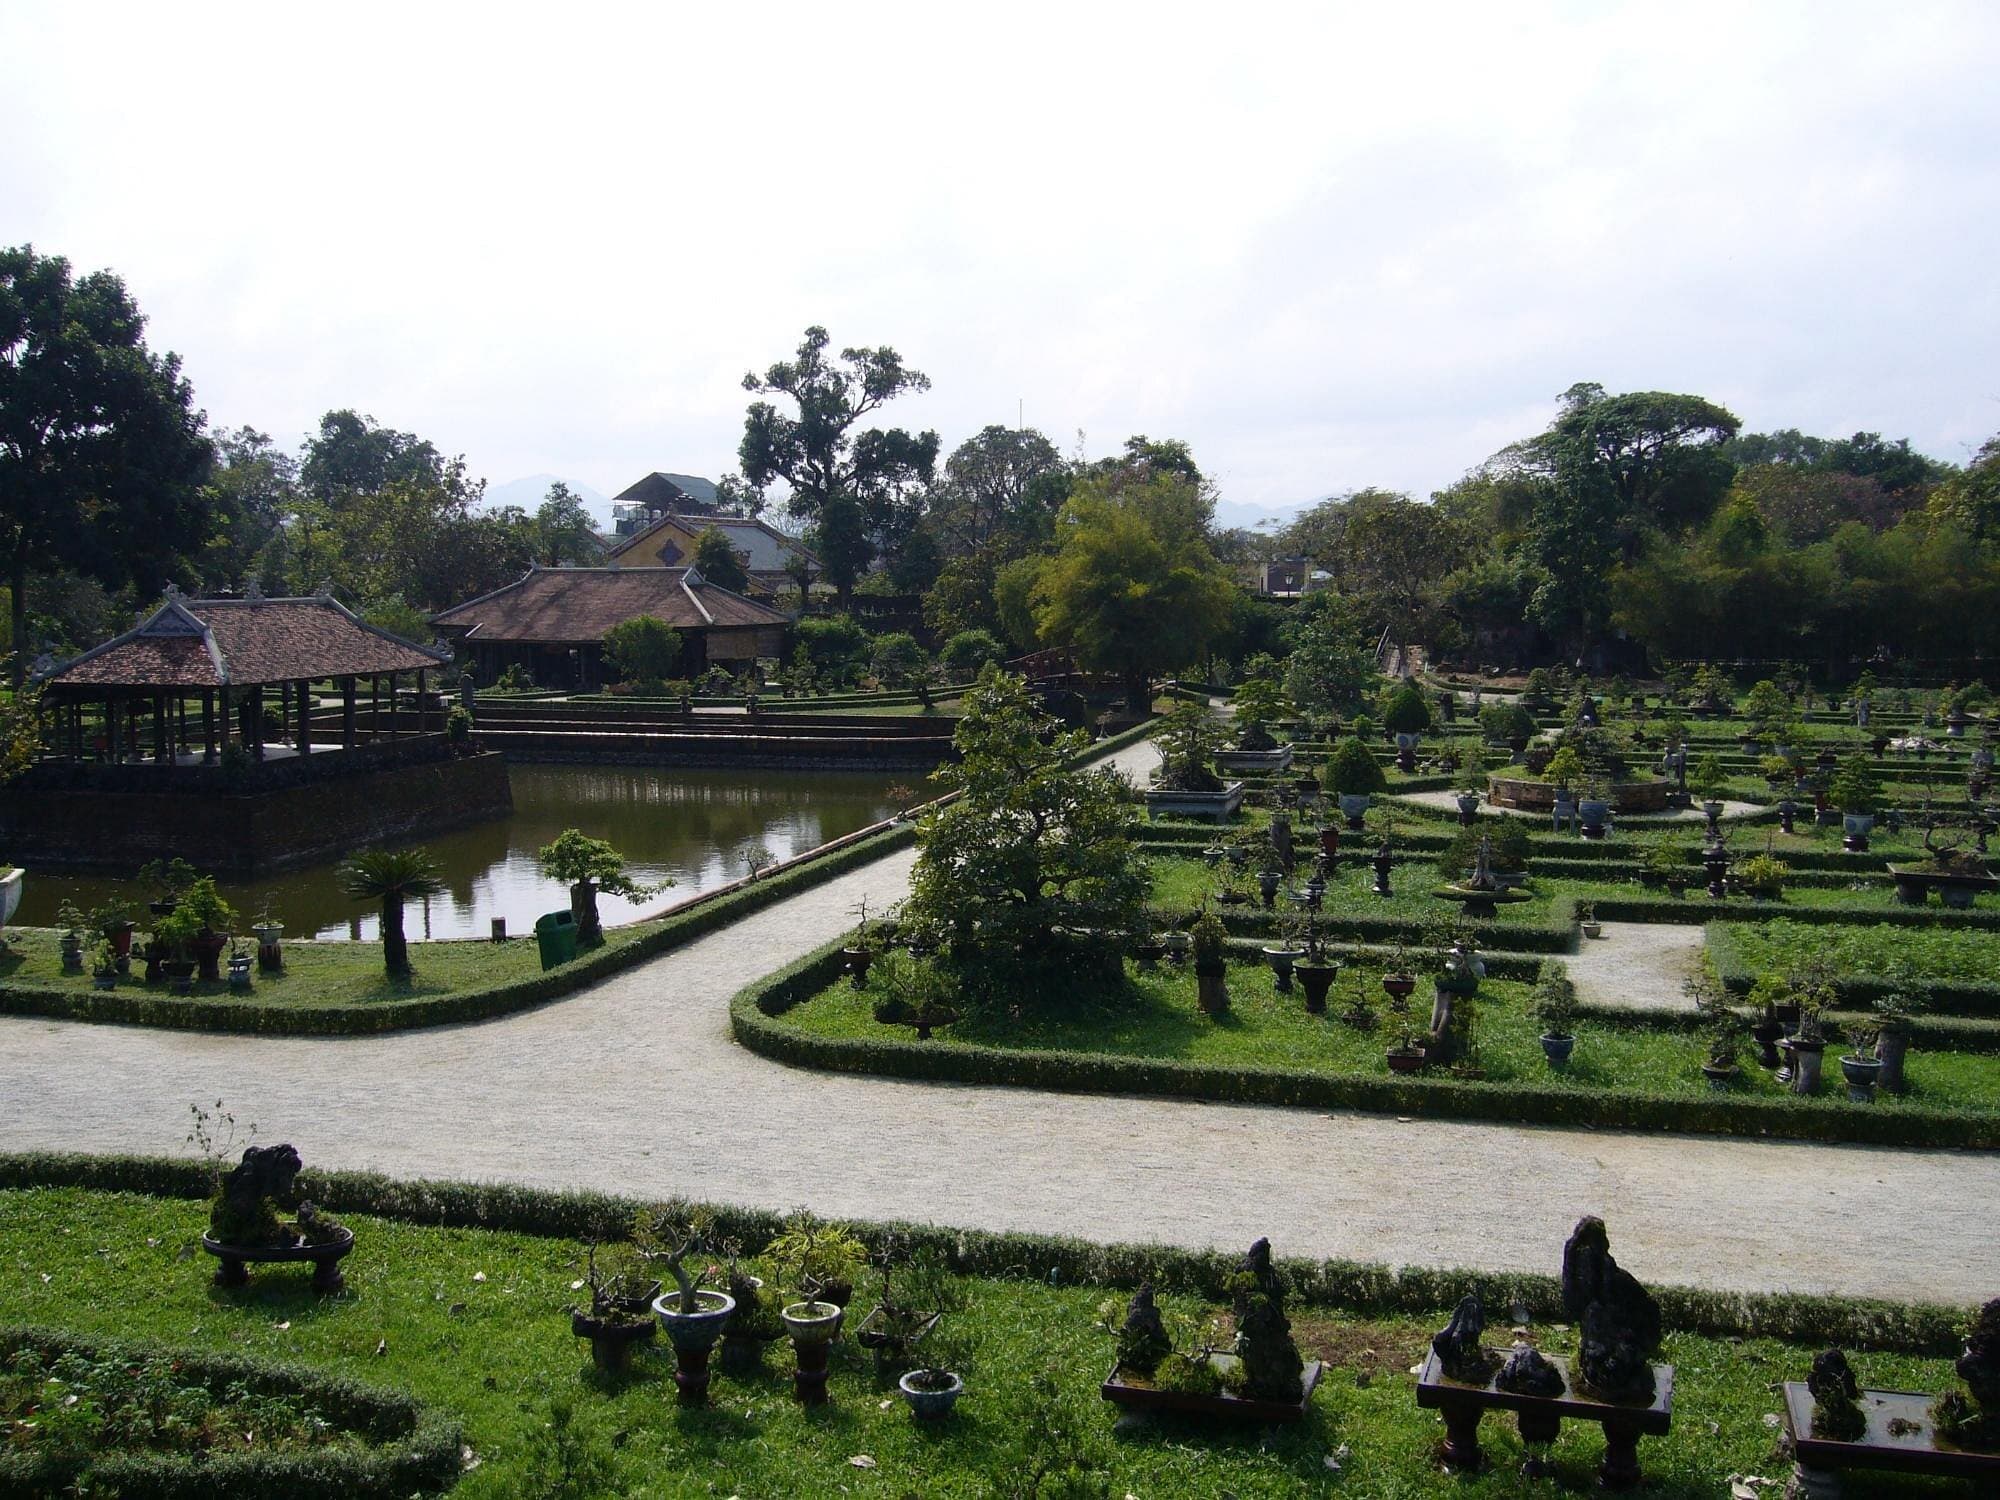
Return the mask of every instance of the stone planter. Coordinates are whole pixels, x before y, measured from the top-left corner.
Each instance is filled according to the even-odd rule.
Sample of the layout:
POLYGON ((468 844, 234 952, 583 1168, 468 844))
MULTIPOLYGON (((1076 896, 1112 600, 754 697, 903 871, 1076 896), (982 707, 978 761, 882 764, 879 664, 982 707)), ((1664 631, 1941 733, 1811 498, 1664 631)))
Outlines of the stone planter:
POLYGON ((1539 1039, 1547 1061, 1550 1067, 1557 1070, 1565 1068, 1577 1042, 1573 1034, 1543 1033, 1539 1039))
POLYGON ((1455 798, 1461 827, 1471 827, 1475 824, 1481 799, 1476 793, 1461 793, 1455 798))
POLYGON ((711 1351, 724 1332, 736 1308, 735 1300, 723 1292, 700 1290, 695 1293, 695 1311, 680 1311, 681 1293, 677 1290, 655 1298, 651 1306, 677 1352, 675 1379, 681 1406, 700 1406, 706 1403, 709 1380, 708 1364, 711 1351))
POLYGON ((221 980, 220 959, 229 942, 227 934, 204 931, 188 941, 197 964, 200 978, 205 981, 217 981, 221 980))
POLYGON ((938 1421, 950 1415, 964 1389, 962 1378, 950 1371, 938 1372, 946 1383, 934 1386, 924 1383, 933 1372, 913 1371, 900 1376, 898 1387, 910 1407, 912 1416, 919 1421, 938 1421))
POLYGON ((1304 950, 1290 947, 1265 946, 1261 948, 1262 954, 1272 967, 1274 974, 1274 989, 1276 993, 1289 994, 1293 990, 1292 978, 1295 966, 1305 955, 1304 950))
POLYGON ((0 929, 11 920, 19 906, 23 891, 25 871, 17 866, 0 878, 0 929))
POLYGON ((1846 1055, 1839 1058, 1850 1101, 1860 1103, 1872 1102, 1882 1066, 1878 1057, 1846 1055))
POLYGON ((281 944, 284 929, 280 923, 259 924, 252 929, 258 943, 257 959, 259 968, 265 972, 279 972, 283 968, 281 944))
POLYGON ((1979 893, 2000 890, 2000 877, 1989 875, 1966 875, 1924 870, 1913 867, 1891 865, 1888 870, 1895 882, 1897 902, 1906 905, 1925 905, 1931 891, 1936 890, 1945 906, 1958 910, 1972 909, 1979 893))
MULTIPOLYGON (((1305 1417, 1323 1369, 1319 1360, 1306 1361, 1302 1371, 1300 1398, 1292 1402, 1238 1396, 1225 1393, 1211 1395, 1165 1390, 1115 1367, 1099 1388, 1103 1398, 1126 1411, 1235 1421, 1256 1426, 1300 1421, 1305 1417)), ((1219 1367, 1233 1366, 1238 1362, 1233 1354, 1211 1354, 1209 1362, 1219 1367)))
POLYGON ((200 1241, 204 1250, 219 1261, 213 1283, 221 1289, 239 1289, 249 1284, 247 1264, 310 1264, 313 1268, 311 1287, 316 1296, 335 1295, 344 1289, 344 1278, 338 1263, 354 1248, 353 1230, 342 1227, 337 1237, 323 1243, 308 1244, 296 1238, 280 1245, 245 1246, 223 1243, 204 1233, 200 1241))
POLYGON ((1214 762, 1218 771, 1230 773, 1280 774, 1290 769, 1296 752, 1292 745, 1287 744, 1268 751, 1229 749, 1216 752, 1214 762))
POLYGON ((1607 822, 1611 809, 1608 801, 1586 799, 1578 803, 1578 815, 1581 833, 1586 839, 1599 840, 1605 837, 1607 822))
POLYGON ((1758 1065, 1767 1069, 1777 1070, 1780 1064, 1777 1045, 1784 1035, 1784 1025, 1773 1018, 1766 1018, 1752 1024, 1749 1031, 1759 1047, 1758 1065))
POLYGON ((1867 852, 1869 848, 1869 836, 1875 820, 1873 815, 1842 813, 1843 848, 1850 852, 1867 852))
POLYGON ((1296 965, 1295 971, 1305 996, 1304 1007, 1308 1014, 1324 1014, 1326 1010, 1326 999, 1331 986, 1338 974, 1340 966, 1336 963, 1302 963, 1296 965))
POLYGON ((1364 819, 1372 801, 1370 793, 1342 794, 1338 797, 1338 805, 1350 831, 1359 832, 1364 830, 1364 819))
POLYGON ((1791 1083, 1792 1093, 1803 1096, 1815 1095, 1819 1090, 1823 1064, 1824 1042, 1805 1041, 1795 1037, 1781 1043, 1781 1049, 1791 1058, 1793 1075, 1791 1083))
POLYGON ((1733 1064, 1721 1066, 1711 1063, 1703 1063, 1701 1070, 1713 1092, 1727 1092, 1741 1076, 1741 1068, 1733 1064))
POLYGON ((1180 791, 1149 788, 1143 793, 1149 817, 1205 819, 1221 822, 1233 817, 1241 808, 1244 796, 1244 783, 1240 781, 1228 782, 1220 791, 1180 791))
POLYGON ((865 987, 867 976, 875 955, 871 949, 859 947, 841 949, 846 971, 851 977, 852 986, 857 989, 865 987))
POLYGON ((1387 1050, 1385 1060, 1391 1072, 1400 1075, 1408 1075, 1418 1073, 1425 1065, 1426 1055, 1420 1047, 1395 1047, 1387 1050))
MULTIPOLYGON (((1526 812, 1553 813, 1557 792, 1553 783, 1497 774, 1488 777, 1488 800, 1496 805, 1526 812)), ((1625 815, 1661 813, 1667 810, 1673 783, 1665 779, 1614 783, 1609 790, 1608 804, 1612 812, 1625 815)))
POLYGON ((1197 964, 1196 969, 1199 1008, 1207 1015, 1220 1015, 1229 1009, 1229 1000, 1226 982, 1226 964, 1209 965, 1197 964))
POLYGON ((251 967, 253 960, 250 954, 232 955, 228 961, 227 983, 230 990, 239 992, 252 990, 252 974, 251 967))
POLYGON ((826 1403, 827 1355, 830 1344, 838 1337, 845 1310, 831 1302, 801 1302, 788 1305, 781 1310, 781 1318, 793 1344, 797 1362, 794 1378, 795 1395, 801 1404, 812 1406, 826 1403))
POLYGON ((161 971, 167 980, 171 991, 176 994, 186 995, 192 992, 196 964, 191 960, 169 960, 160 965, 161 971))
POLYGON ((1602 923, 1595 920, 1586 920, 1579 923, 1583 937, 1590 939, 1600 939, 1602 935, 1602 923))

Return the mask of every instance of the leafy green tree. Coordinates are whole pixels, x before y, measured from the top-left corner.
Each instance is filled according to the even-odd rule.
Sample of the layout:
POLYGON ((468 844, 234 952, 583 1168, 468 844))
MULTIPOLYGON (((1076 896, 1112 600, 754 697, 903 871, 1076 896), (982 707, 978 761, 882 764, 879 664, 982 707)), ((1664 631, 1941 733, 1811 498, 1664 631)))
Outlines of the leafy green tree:
POLYGON ((711 526, 704 529, 696 539, 693 561, 706 581, 739 594, 745 592, 749 584, 749 576, 742 559, 719 528, 711 526))
POLYGON ((1127 785, 1114 769, 1078 769, 1069 763, 1088 748, 1088 732, 1060 733, 1058 723, 1037 709, 1021 680, 989 666, 968 693, 955 741, 961 759, 934 772, 933 781, 961 795, 925 817, 919 828, 919 852, 902 918, 909 930, 932 935, 968 996, 1032 1004, 1053 996, 1067 996, 1117 975, 1124 942, 1140 921, 1148 883, 1130 842, 1132 811, 1127 785))
POLYGON ((802 617, 793 628, 798 646, 806 652, 815 674, 823 681, 843 685, 851 681, 868 655, 868 637, 862 627, 848 614, 802 617))
POLYGON ((889 632, 875 637, 871 649, 871 666, 874 673, 887 686, 902 686, 922 680, 929 672, 929 658, 914 636, 907 632, 889 632))
POLYGON ((940 650, 939 660, 948 671, 960 674, 976 674, 988 664, 998 664, 1005 659, 1005 649, 1001 642, 987 630, 969 629, 952 635, 940 650))
POLYGON ((673 885, 671 880, 656 884, 639 883, 627 872, 623 856, 607 841, 589 837, 574 827, 565 829, 557 838, 537 851, 537 860, 544 876, 569 886, 579 947, 596 947, 604 941, 596 897, 602 892, 637 899, 673 885))
POLYGON ((216 460, 204 495, 212 513, 212 526, 200 563, 203 585, 209 589, 231 589, 254 579, 270 594, 282 593, 287 583, 281 573, 268 573, 260 567, 261 557, 299 502, 297 461, 277 448, 268 435, 246 426, 216 433, 214 440, 216 460))
POLYGON ((759 491, 777 478, 790 485, 789 510, 812 526, 827 580, 837 589, 843 609, 874 551, 873 533, 905 528, 911 493, 932 478, 939 442, 937 433, 857 428, 864 418, 900 395, 929 390, 929 377, 907 367, 890 347, 842 349, 837 362, 826 357, 830 338, 824 327, 809 327, 794 360, 774 363, 762 375, 746 374, 743 388, 759 395, 787 397, 797 408, 789 415, 767 400, 749 406, 738 458, 745 481, 759 491))
POLYGON ((1290 699, 1304 711, 1324 715, 1343 710, 1361 701, 1376 677, 1373 653, 1362 638, 1350 605, 1336 597, 1327 595, 1297 632, 1285 669, 1285 686, 1290 699))
POLYGON ((1387 790, 1387 778, 1373 753, 1360 738, 1351 735, 1340 738, 1328 760, 1329 791, 1336 796, 1375 794, 1387 790))
POLYGON ((603 640, 604 656, 623 680, 654 687, 674 676, 681 660, 682 642, 680 634, 664 621, 652 616, 638 616, 619 623, 606 631, 603 640))
POLYGON ((1116 487, 1097 478, 1079 483, 1058 520, 1058 552, 1038 571, 1032 592, 1036 631, 1043 643, 1068 647, 1086 669, 1117 672, 1125 679, 1127 702, 1139 713, 1150 704, 1150 676, 1195 663, 1228 625, 1234 588, 1207 546, 1204 518, 1210 510, 1187 478, 1171 473, 1116 487))
POLYGON ((1013 550, 1045 543, 1052 534, 1054 519, 1068 490, 1067 474, 1057 448, 1039 431, 989 425, 955 449, 945 462, 943 480, 931 498, 930 513, 938 534, 952 555, 964 555, 995 544, 1013 550))
POLYGON ((404 926, 405 903, 442 893, 446 889, 439 865, 425 848, 413 848, 400 850, 378 849, 354 853, 337 870, 337 881, 342 892, 355 900, 380 902, 380 925, 386 974, 393 980, 406 980, 412 972, 404 926))
POLYGON ((68 261, 24 246, 0 249, 0 559, 10 590, 14 686, 22 685, 29 651, 29 578, 67 567, 114 588, 134 583, 143 594, 157 590, 182 554, 199 554, 211 534, 210 511, 203 494, 214 454, 176 355, 156 356, 144 342, 145 319, 118 278, 106 270, 75 279, 68 261))
POLYGON ((382 426, 372 418, 345 408, 324 413, 317 432, 306 444, 299 477, 306 494, 328 504, 347 494, 379 492, 396 481, 445 483, 449 466, 433 444, 415 435, 382 426))
POLYGON ((536 561, 545 567, 592 563, 602 554, 595 521, 582 500, 562 480, 551 484, 532 521, 536 561))
POLYGON ((2000 433, 1984 443, 1964 470, 1947 478, 1932 492, 1928 502, 1929 515, 1955 525, 1973 537, 1986 540, 2000 539, 2000 433))

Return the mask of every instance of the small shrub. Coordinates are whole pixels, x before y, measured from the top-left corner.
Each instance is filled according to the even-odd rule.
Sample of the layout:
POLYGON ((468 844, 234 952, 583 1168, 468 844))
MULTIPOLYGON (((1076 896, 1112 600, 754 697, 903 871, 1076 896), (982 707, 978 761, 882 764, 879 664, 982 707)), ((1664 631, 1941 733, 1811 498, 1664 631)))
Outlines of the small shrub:
POLYGON ((1328 790, 1336 796, 1383 793, 1387 787, 1387 778, 1372 753, 1358 736, 1341 739, 1328 760, 1328 790))

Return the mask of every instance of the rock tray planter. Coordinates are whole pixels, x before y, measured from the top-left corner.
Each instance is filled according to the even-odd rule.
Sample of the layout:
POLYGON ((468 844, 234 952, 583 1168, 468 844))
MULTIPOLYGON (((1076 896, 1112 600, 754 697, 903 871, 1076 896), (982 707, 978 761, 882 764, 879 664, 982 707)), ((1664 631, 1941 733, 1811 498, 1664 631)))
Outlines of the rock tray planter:
POLYGON ((1291 768, 1295 753, 1293 745, 1288 744, 1269 751, 1231 749, 1216 751, 1212 759, 1217 769, 1224 772, 1262 774, 1279 774, 1291 768))
MULTIPOLYGON (((1202 1417, 1260 1425, 1295 1422, 1304 1418, 1324 1368, 1319 1361, 1308 1361, 1303 1368, 1300 1398, 1295 1402, 1240 1397, 1224 1393, 1210 1395, 1168 1390, 1123 1373, 1122 1367, 1114 1367, 1099 1389, 1103 1398, 1124 1410, 1141 1413, 1202 1417)), ((1210 1363, 1219 1369, 1231 1368, 1238 1362, 1232 1354, 1211 1354, 1210 1363)))
MULTIPOLYGON (((1493 805, 1526 812, 1553 813, 1557 797, 1557 788, 1553 783, 1495 774, 1489 777, 1487 799, 1493 805)), ((1639 782, 1614 783, 1609 789, 1608 805, 1611 811, 1620 814, 1658 814, 1668 811, 1673 784, 1665 779, 1639 782)))
POLYGON ((1859 1404, 1867 1425, 1859 1440, 1848 1442, 1812 1436, 1814 1398, 1804 1382, 1786 1382, 1783 1387, 1786 1423, 1799 1472, 1798 1492, 1813 1497, 1838 1495, 1840 1471, 1876 1471, 1970 1479, 1981 1486, 1975 1493, 1992 1494, 2000 1485, 2000 1453, 1981 1453, 1953 1447, 1938 1439, 1930 1419, 1931 1394, 1862 1389, 1859 1404))
POLYGON ((323 1244, 307 1244, 297 1240, 283 1245, 249 1246, 222 1244, 207 1234, 202 1235, 202 1249, 219 1260, 213 1283, 222 1288, 241 1288, 249 1283, 247 1264, 290 1264, 309 1263, 313 1266, 312 1289, 319 1296, 335 1295, 344 1289, 344 1278, 338 1263, 353 1249, 354 1237, 352 1230, 342 1227, 335 1238, 323 1244))
POLYGON ((1937 890, 1945 907, 1963 910, 1972 908, 1978 893, 2000 890, 2000 877, 1989 875, 1962 875, 1891 865, 1888 870, 1895 882, 1895 900, 1904 905, 1920 906, 1926 904, 1931 891, 1937 890))
POLYGON ((1655 1396, 1649 1405, 1617 1404, 1596 1400, 1576 1390, 1567 1359, 1545 1356, 1564 1376, 1566 1392, 1549 1398, 1501 1390, 1490 1380, 1482 1386, 1456 1381, 1443 1374, 1437 1352, 1429 1352, 1418 1379, 1418 1407, 1439 1410, 1448 1434, 1441 1454, 1446 1465, 1465 1471, 1477 1470, 1484 1462, 1478 1443, 1478 1427, 1485 1410, 1514 1411, 1524 1443, 1549 1443, 1557 1437, 1562 1420, 1595 1422, 1604 1429, 1605 1449, 1598 1473, 1601 1488, 1620 1490, 1634 1488, 1643 1478, 1637 1462, 1637 1442, 1642 1435, 1664 1435, 1671 1429, 1673 1366, 1654 1364, 1655 1396))

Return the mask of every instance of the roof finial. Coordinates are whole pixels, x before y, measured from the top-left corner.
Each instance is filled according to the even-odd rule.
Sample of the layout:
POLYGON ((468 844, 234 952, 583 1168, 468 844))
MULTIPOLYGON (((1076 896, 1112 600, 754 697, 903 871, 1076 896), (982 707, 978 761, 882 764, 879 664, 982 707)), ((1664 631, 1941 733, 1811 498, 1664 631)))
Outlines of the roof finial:
POLYGON ((177 602, 185 597, 177 583, 170 581, 164 586, 163 597, 169 601, 177 602))
POLYGON ((335 585, 332 579, 328 577, 321 580, 315 591, 317 596, 329 599, 333 597, 335 585))
POLYGON ((254 576, 245 583, 243 594, 244 599, 249 602, 258 602, 263 600, 265 596, 260 579, 254 576))

